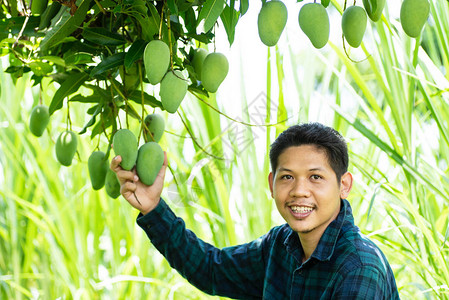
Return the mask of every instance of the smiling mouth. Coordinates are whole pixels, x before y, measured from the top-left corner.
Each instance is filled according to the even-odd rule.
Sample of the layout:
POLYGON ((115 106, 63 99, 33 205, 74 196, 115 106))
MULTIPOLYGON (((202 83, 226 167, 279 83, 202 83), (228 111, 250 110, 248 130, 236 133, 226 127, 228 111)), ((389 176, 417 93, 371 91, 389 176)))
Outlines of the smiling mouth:
POLYGON ((305 206, 291 205, 293 206, 289 206, 290 211, 291 211, 294 216, 295 217, 299 219, 303 219, 310 215, 313 211, 314 209, 313 207, 305 206))
POLYGON ((314 208, 303 206, 290 206, 291 210, 295 213, 308 213, 312 211, 313 209, 314 208))

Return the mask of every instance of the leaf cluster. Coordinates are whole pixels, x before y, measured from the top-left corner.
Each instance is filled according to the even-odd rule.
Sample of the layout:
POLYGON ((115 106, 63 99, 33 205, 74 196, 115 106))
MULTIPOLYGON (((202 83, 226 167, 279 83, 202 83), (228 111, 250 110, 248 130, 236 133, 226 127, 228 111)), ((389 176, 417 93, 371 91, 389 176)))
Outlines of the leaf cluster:
POLYGON ((15 79, 31 71, 34 85, 38 85, 44 77, 49 77, 59 86, 49 105, 50 115, 61 109, 65 101, 91 104, 86 113, 92 116, 79 133, 83 135, 92 125, 91 138, 102 133, 112 126, 112 132, 116 131, 119 111, 124 110, 128 116, 143 120, 132 103, 163 109, 160 101, 153 96, 145 92, 146 79, 143 61, 143 55, 146 44, 151 40, 160 39, 169 45, 171 54, 171 69, 187 69, 191 84, 189 90, 208 95, 196 78, 191 62, 196 47, 213 43, 215 38, 214 29, 218 24, 223 25, 227 33, 230 45, 234 40, 235 28, 239 19, 248 9, 249 1, 201 0, 79 0, 62 1, 34 0, 30 3, 23 2, 21 6, 16 0, 7 0, 2 7, 0 13, 0 43, 1 55, 9 55, 10 65, 6 70, 15 79), (79 93, 81 87, 91 90, 91 95, 85 96, 79 93))

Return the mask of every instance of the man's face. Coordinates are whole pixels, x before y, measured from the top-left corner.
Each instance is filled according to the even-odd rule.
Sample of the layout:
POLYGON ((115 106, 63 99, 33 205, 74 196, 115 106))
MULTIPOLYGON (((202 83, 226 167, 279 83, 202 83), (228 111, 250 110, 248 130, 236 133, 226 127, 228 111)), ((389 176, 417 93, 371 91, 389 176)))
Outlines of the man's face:
POLYGON ((325 150, 317 148, 314 144, 288 147, 278 158, 278 164, 275 175, 270 173, 269 178, 270 190, 280 213, 293 230, 301 236, 315 237, 319 239, 327 227, 338 215, 340 208, 340 199, 347 197, 352 185, 352 175, 349 173, 345 173, 339 182, 329 163, 325 150))

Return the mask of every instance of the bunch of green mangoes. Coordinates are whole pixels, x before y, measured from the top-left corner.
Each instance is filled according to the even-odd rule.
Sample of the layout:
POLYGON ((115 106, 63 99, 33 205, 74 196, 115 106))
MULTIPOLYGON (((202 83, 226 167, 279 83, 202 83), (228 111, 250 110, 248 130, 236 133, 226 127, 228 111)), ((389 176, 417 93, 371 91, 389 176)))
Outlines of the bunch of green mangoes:
POLYGON ((229 68, 229 64, 227 59, 225 55, 217 52, 209 53, 203 48, 199 48, 194 50, 193 58, 191 63, 193 67, 196 77, 201 83, 205 90, 211 93, 215 93, 228 74, 229 68))
POLYGON ((91 153, 88 159, 88 170, 91 183, 93 190, 99 190, 105 186, 106 193, 112 198, 116 199, 120 194, 120 184, 117 177, 115 172, 109 168, 109 161, 107 156, 105 152, 99 151, 95 151, 91 153))
MULTIPOLYGON (((113 135, 113 148, 116 155, 120 155, 122 159, 120 164, 123 169, 130 170, 136 167, 136 170, 141 182, 147 185, 152 185, 157 176, 157 175, 163 164, 164 160, 164 152, 158 143, 154 141, 147 142, 139 147, 137 139, 130 129, 120 129, 113 135)), ((155 130, 153 136, 160 136, 163 134, 155 130)), ((162 130, 164 128, 159 127, 155 129, 162 130)))
POLYGON ((188 85, 186 79, 180 70, 170 70, 170 50, 168 45, 162 40, 152 40, 146 45, 143 56, 144 60, 145 71, 148 79, 151 84, 155 85, 160 83, 160 92, 161 102, 165 110, 171 113, 175 113, 186 94, 188 85))

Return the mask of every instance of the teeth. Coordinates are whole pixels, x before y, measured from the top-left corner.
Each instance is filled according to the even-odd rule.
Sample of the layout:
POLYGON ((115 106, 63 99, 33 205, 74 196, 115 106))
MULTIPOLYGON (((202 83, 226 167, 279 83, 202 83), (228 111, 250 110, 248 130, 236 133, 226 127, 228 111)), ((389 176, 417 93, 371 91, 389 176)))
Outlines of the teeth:
POLYGON ((292 206, 291 208, 293 212, 298 213, 307 213, 312 211, 313 209, 313 208, 301 206, 292 206))

